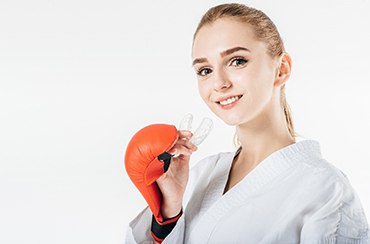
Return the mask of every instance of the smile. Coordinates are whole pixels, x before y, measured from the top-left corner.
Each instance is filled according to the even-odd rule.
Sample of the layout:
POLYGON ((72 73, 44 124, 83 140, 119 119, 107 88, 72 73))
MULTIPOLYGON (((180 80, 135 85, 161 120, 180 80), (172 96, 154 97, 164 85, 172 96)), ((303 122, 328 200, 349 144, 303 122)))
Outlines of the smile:
POLYGON ((222 101, 217 102, 221 104, 221 105, 225 105, 230 104, 234 102, 240 98, 241 98, 241 94, 240 96, 235 96, 222 101))
POLYGON ((230 97, 226 99, 219 101, 215 102, 220 106, 221 106, 221 108, 225 109, 229 109, 233 107, 240 99, 244 95, 235 95, 237 96, 230 97))

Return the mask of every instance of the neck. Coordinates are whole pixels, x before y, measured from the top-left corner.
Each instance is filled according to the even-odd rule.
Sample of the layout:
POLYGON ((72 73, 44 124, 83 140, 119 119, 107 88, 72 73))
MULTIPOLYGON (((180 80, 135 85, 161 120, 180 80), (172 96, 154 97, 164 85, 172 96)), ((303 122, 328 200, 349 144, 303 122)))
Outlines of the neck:
POLYGON ((250 164, 248 165, 253 168, 261 161, 272 153, 291 144, 295 143, 295 139, 290 134, 287 127, 286 119, 284 114, 279 106, 270 106, 269 111, 262 112, 257 118, 244 124, 238 125, 236 129, 237 136, 242 148, 237 160, 240 162, 250 164))

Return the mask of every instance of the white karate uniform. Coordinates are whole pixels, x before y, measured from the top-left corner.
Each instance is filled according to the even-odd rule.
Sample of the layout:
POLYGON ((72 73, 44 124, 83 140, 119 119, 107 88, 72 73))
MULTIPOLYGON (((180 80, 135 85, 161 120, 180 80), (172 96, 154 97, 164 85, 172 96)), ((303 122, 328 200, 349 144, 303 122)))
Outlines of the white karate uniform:
MULTIPOLYGON (((184 213, 178 221, 175 227, 162 243, 174 244, 189 243, 193 244, 214 243, 238 244, 243 243, 260 244, 269 243, 291 243, 324 244, 328 243, 359 244, 370 243, 370 232, 364 212, 359 199, 345 175, 339 170, 322 158, 319 143, 313 140, 304 139, 272 153, 266 158, 236 185, 223 194, 232 162, 238 151, 223 152, 205 158, 192 167, 184 197, 184 213)), ((127 231, 126 243, 154 243, 150 234, 151 218, 151 210, 147 207, 133 220, 129 224, 127 231)))

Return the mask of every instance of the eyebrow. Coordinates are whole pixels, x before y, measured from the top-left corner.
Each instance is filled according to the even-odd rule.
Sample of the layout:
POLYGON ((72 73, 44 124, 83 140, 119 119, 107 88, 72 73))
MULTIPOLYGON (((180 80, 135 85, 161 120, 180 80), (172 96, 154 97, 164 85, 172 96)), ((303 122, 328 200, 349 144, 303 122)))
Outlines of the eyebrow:
MULTIPOLYGON (((248 52, 252 52, 250 50, 244 47, 235 47, 231 48, 221 52, 220 55, 222 57, 224 57, 238 51, 243 50, 248 52)), ((198 63, 200 63, 207 62, 207 58, 198 58, 194 59, 194 60, 192 64, 193 66, 198 63)))

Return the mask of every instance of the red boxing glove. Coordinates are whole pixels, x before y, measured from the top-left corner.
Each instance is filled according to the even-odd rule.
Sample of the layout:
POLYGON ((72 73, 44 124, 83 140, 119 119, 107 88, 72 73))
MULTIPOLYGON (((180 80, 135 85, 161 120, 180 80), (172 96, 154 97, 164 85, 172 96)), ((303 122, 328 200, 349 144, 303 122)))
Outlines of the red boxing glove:
POLYGON ((172 223, 174 221, 165 221, 160 211, 162 199, 161 193, 156 181, 163 173, 167 171, 172 155, 166 152, 171 149, 177 141, 179 135, 176 127, 172 125, 162 124, 152 124, 138 131, 131 139, 127 147, 125 155, 125 167, 129 177, 144 197, 150 208, 156 221, 162 224, 172 223))

